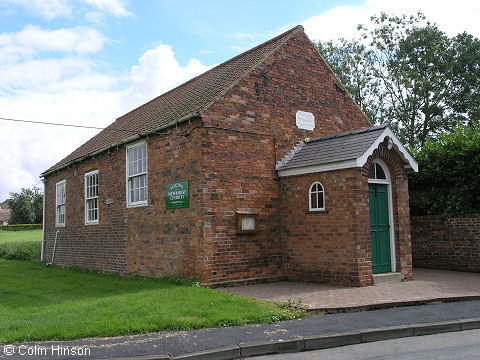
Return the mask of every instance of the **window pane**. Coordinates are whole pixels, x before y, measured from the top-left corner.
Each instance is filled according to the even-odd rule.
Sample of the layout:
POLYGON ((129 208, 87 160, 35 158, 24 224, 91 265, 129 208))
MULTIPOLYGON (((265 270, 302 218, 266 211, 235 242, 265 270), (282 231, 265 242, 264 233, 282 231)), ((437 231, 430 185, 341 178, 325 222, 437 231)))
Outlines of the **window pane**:
POLYGON ((321 191, 318 195, 318 208, 324 208, 324 193, 322 192, 321 191))
POLYGON ((373 179, 375 179, 375 167, 376 163, 373 163, 370 167, 369 171, 368 178, 373 179))
POLYGON ((385 172, 384 172, 382 167, 377 163, 375 163, 376 167, 376 178, 379 179, 386 179, 386 177, 385 172))
POLYGON ((317 198, 316 193, 311 193, 311 208, 313 209, 317 208, 317 198))

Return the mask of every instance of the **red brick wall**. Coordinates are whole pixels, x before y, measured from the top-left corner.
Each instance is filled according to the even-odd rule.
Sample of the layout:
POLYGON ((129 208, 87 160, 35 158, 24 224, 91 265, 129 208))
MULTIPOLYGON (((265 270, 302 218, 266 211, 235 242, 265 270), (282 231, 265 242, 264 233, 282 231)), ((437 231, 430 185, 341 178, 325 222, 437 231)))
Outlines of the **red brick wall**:
POLYGON ((371 283, 371 278, 363 278, 360 267, 365 263, 371 263, 363 246, 369 234, 369 230, 368 207, 368 187, 361 177, 360 169, 347 169, 320 173, 282 178, 282 215, 283 235, 284 275, 293 280, 315 281, 347 285, 363 285, 371 283), (309 212, 308 193, 309 187, 314 181, 318 181, 323 185, 325 193, 325 211, 309 212))
POLYGON ((372 126, 348 94, 343 91, 335 77, 311 42, 304 33, 299 33, 292 38, 274 54, 252 71, 228 91, 225 96, 219 99, 209 108, 204 117, 205 124, 271 134, 275 136, 276 157, 278 161, 284 156, 300 141, 306 138, 332 134, 372 126), (298 129, 296 125, 296 110, 314 113, 316 126, 314 131, 298 129))
POLYGON ((89 159, 46 177, 45 202, 45 242, 44 260, 51 262, 55 233, 59 230, 55 258, 55 264, 69 266, 73 265, 100 270, 126 272, 126 256, 125 251, 127 239, 124 207, 125 203, 125 151, 123 147, 119 147, 94 158, 89 159), (84 204, 84 173, 99 169, 99 208, 100 216, 98 225, 85 225, 84 204), (55 227, 56 183, 66 179, 66 214, 65 227, 55 227), (106 199, 113 199, 114 203, 106 206, 106 199))
POLYGON ((226 129, 207 129, 202 143, 205 181, 202 203, 204 217, 205 251, 206 266, 202 278, 212 283, 231 282, 235 280, 274 279, 282 276, 282 254, 280 206, 280 183, 276 176, 275 163, 288 153, 297 143, 305 138, 371 126, 351 98, 336 86, 337 81, 305 34, 299 34, 287 42, 278 52, 254 70, 237 84, 222 98, 218 99, 203 116, 205 126, 222 127, 226 129), (249 208, 259 212, 259 230, 257 234, 240 235, 236 233, 235 211, 242 208, 249 208), (301 130, 296 127, 296 110, 313 112, 317 126, 314 131, 301 130))
POLYGON ((149 206, 127 209, 127 270, 138 274, 151 276, 183 274, 192 277, 200 276, 201 268, 199 260, 200 250, 202 246, 202 215, 200 209, 200 200, 202 189, 202 160, 200 156, 201 132, 194 130, 189 137, 178 136, 172 135, 186 133, 191 128, 199 125, 199 120, 190 124, 186 123, 179 125, 178 129, 172 128, 169 136, 154 136, 148 139, 149 163, 148 181, 149 185, 149 206), (165 185, 170 182, 189 179, 189 208, 173 209, 167 210, 165 200, 165 185))
POLYGON ((451 218, 444 216, 415 216, 411 218, 412 247, 413 261, 413 265, 417 267, 436 269, 455 270, 459 271, 480 272, 480 213, 471 217, 459 217, 451 218))
MULTIPOLYGON (((148 206, 126 208, 125 147, 121 146, 72 166, 47 177, 46 196, 46 222, 45 229, 46 237, 45 260, 50 261, 56 229, 60 231, 57 246, 55 263, 64 266, 74 265, 101 270, 154 276, 170 274, 183 274, 196 277, 199 272, 197 255, 202 236, 202 223, 198 200, 202 191, 200 187, 201 159, 199 155, 200 133, 194 131, 188 139, 182 136, 152 136, 147 139, 148 165, 148 206), (99 204, 100 216, 98 225, 84 225, 84 174, 93 170, 99 170, 99 204), (190 180, 190 207, 186 209, 165 210, 165 183, 177 180, 190 180), (55 228, 55 183, 66 179, 66 227, 55 228), (106 199, 113 199, 113 204, 107 205, 106 199)), ((180 134, 189 131, 189 124, 185 123, 168 132, 180 134)), ((198 122, 192 122, 191 127, 195 126, 198 122)))
POLYGON ((273 139, 265 136, 240 133, 218 129, 208 129, 205 133, 203 151, 205 174, 202 197, 202 203, 204 222, 204 256, 205 266, 202 278, 207 282, 214 284, 238 280, 267 279, 277 279, 281 274, 282 260, 280 226, 278 214, 279 202, 279 189, 274 166, 273 139), (237 234, 236 213, 240 209, 248 209, 258 212, 258 232, 254 234, 237 234))

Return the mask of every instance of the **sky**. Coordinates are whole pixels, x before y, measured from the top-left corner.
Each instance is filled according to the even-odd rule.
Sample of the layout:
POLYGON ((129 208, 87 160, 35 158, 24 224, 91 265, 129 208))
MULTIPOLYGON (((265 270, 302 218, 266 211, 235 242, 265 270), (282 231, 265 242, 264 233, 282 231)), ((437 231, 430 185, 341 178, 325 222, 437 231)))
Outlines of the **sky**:
MULTIPOLYGON (((381 13, 410 15, 420 11, 450 36, 466 31, 480 38, 480 1, 407 0, 399 1, 375 0, 326 1, 310 0, 244 0, 240 1, 202 0, 0 0, 0 118, 6 118, 100 127, 106 127, 119 116, 218 64, 301 23, 312 41, 324 41, 342 38, 351 39, 357 36, 356 24, 369 24, 369 17, 381 13)), ((99 130, 22 123, 0 120, 0 202, 9 197, 9 192, 19 192, 22 187, 42 186, 39 175, 96 134, 99 130)))

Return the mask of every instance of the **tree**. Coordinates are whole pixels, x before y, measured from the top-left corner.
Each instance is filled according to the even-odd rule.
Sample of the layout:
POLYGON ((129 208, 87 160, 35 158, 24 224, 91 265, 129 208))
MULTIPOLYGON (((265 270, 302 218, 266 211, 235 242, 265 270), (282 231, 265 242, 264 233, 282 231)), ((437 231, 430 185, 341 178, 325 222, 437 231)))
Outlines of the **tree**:
POLYGON ((368 49, 365 45, 355 40, 348 41, 342 38, 338 44, 331 41, 325 42, 318 42, 317 46, 320 52, 327 61, 339 80, 346 88, 349 93, 360 107, 362 111, 373 124, 379 122, 379 118, 383 104, 382 94, 379 89, 380 85, 380 81, 374 75, 369 65, 372 61, 372 51, 368 49))
POLYGON ((453 40, 453 45, 455 50, 453 64, 453 85, 454 89, 450 100, 450 105, 453 110, 457 120, 465 124, 472 125, 480 123, 480 40, 464 32, 456 36, 453 40))
POLYGON ((413 149, 422 148, 427 138, 435 138, 445 131, 450 131, 459 123, 478 123, 480 119, 480 111, 478 105, 480 98, 480 41, 469 34, 464 33, 450 38, 435 25, 428 22, 420 12, 415 16, 389 16, 383 13, 378 17, 372 17, 373 28, 369 29, 363 25, 359 25, 359 39, 348 42, 342 39, 338 46, 331 43, 319 43, 318 48, 332 65, 332 69, 349 90, 373 123, 388 122, 403 142, 413 149), (362 86, 366 89, 362 92, 357 88, 362 86), (360 68, 360 75, 356 73, 360 68))
POLYGON ((30 189, 22 188, 20 193, 10 193, 10 198, 7 200, 10 208, 10 215, 9 224, 23 224, 42 223, 43 217, 43 195, 38 187, 34 186, 30 189))

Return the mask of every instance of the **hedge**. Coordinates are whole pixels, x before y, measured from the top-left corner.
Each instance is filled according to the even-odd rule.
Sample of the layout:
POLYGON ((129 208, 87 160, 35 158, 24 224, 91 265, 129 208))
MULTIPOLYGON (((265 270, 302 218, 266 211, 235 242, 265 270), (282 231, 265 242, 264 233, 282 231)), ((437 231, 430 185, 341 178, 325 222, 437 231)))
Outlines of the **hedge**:
POLYGON ((0 225, 0 231, 20 231, 37 230, 41 230, 42 228, 42 224, 15 224, 11 225, 0 225))
POLYGON ((438 139, 427 141, 423 148, 415 154, 419 164, 419 172, 410 174, 409 179, 410 205, 411 216, 428 215, 462 216, 480 213, 480 126, 458 126, 453 132, 440 135, 438 139))

